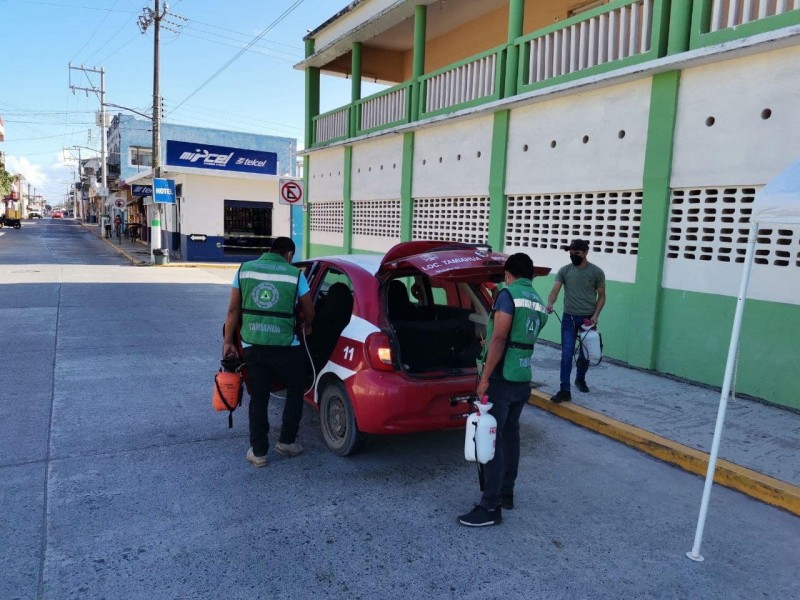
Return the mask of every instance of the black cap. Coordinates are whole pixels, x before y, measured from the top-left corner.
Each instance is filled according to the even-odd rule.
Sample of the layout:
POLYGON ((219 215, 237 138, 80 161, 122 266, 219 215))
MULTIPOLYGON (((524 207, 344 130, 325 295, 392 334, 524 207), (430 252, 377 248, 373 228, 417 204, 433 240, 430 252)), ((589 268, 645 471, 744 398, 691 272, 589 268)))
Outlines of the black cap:
POLYGON ((579 239, 573 239, 569 245, 562 248, 566 251, 589 251, 590 245, 587 240, 579 239))

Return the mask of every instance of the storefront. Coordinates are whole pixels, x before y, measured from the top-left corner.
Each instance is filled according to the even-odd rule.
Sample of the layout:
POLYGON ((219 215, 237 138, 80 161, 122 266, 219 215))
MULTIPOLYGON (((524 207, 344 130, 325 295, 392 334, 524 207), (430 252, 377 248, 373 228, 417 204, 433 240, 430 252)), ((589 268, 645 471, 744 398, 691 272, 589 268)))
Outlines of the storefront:
POLYGON ((267 250, 276 236, 292 236, 292 210, 298 212, 296 218, 301 219, 300 209, 280 204, 276 153, 166 140, 166 163, 161 170, 161 176, 175 181, 175 204, 155 205, 150 196, 137 196, 134 190, 143 193, 152 183, 152 173, 147 172, 129 179, 134 202, 141 200, 146 213, 145 224, 151 224, 160 209, 161 247, 169 250, 172 259, 192 261, 238 262, 254 258, 267 250))

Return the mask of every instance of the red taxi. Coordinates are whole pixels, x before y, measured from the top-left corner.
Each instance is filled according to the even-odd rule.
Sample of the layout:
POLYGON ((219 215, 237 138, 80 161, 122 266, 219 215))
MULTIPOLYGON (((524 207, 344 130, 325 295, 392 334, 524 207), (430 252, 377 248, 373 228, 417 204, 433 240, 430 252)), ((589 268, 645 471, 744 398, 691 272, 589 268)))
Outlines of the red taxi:
POLYGON ((62 211, 56 210, 52 212, 51 218, 54 219, 61 219, 63 218, 63 214, 62 211))
MULTIPOLYGON (((345 255, 319 258, 297 263, 307 276, 316 310, 313 332, 305 342, 313 364, 313 382, 305 399, 320 409, 322 434, 327 445, 336 455, 351 455, 363 449, 368 434, 389 434, 464 427, 477 382, 476 360, 480 354, 493 299, 494 283, 502 281, 506 254, 492 252, 489 247, 438 241, 417 241, 398 244, 385 255, 345 255)), ((546 275, 550 268, 536 267, 536 275, 546 275)))

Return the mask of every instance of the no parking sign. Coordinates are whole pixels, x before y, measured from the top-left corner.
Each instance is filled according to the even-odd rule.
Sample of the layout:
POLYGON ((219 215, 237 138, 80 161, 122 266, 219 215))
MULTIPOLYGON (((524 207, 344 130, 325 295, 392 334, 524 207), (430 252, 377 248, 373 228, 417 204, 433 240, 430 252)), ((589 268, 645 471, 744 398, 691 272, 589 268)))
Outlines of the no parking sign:
POLYGON ((283 179, 279 179, 279 203, 286 205, 299 206, 303 205, 304 197, 303 183, 302 180, 288 179, 283 179))

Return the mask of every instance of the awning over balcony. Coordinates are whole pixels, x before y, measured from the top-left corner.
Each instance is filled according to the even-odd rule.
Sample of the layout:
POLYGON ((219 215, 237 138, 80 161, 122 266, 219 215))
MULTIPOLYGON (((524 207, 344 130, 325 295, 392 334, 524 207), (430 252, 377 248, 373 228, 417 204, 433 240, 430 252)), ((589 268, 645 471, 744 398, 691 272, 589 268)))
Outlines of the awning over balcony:
POLYGON ((362 77, 385 83, 399 83, 407 79, 413 49, 415 4, 428 4, 426 38, 432 40, 484 15, 508 6, 508 0, 461 0, 457 2, 443 2, 436 0, 399 1, 395 0, 356 0, 306 36, 315 40, 316 51, 312 56, 294 66, 302 71, 308 67, 316 67, 329 74, 349 76, 351 66, 350 55, 353 43, 360 42, 364 45, 362 77))

